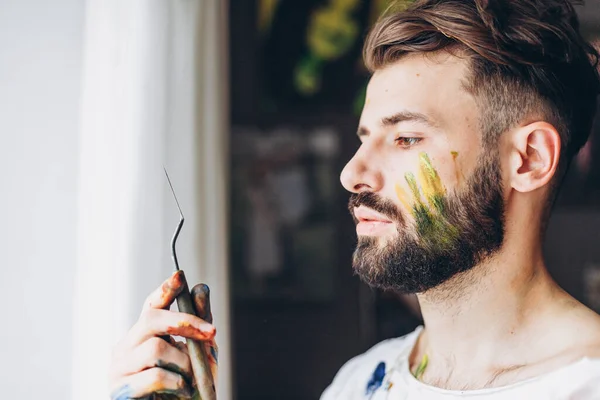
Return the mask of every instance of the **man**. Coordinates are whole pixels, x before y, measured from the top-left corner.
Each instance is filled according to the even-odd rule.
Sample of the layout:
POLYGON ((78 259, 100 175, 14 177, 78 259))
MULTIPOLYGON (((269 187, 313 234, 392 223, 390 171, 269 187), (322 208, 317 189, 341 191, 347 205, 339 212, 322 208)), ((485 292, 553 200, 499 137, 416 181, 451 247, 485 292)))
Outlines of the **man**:
MULTIPOLYGON (((341 174, 342 183, 352 194, 349 208, 357 223, 358 244, 354 257, 354 270, 364 281, 375 287, 417 294, 425 325, 406 337, 385 341, 345 364, 321 399, 348 399, 600 399, 600 317, 560 289, 547 272, 542 255, 542 241, 550 210, 570 161, 586 141, 590 131, 600 85, 596 52, 581 37, 573 8, 567 0, 421 0, 402 12, 392 13, 378 22, 367 38, 364 53, 366 65, 373 73, 358 131, 362 144, 341 174)), ((173 332, 174 312, 146 313, 124 341, 112 370, 115 389, 130 384, 139 396, 160 388, 184 387, 190 364, 183 352, 154 336, 173 332), (158 360, 175 364, 179 368, 161 369, 158 360), (138 349, 148 340, 155 341, 145 352, 138 349), (141 384, 139 375, 152 375, 141 384)), ((196 331, 191 337, 201 340, 213 337, 214 329, 200 319, 189 319, 196 331)), ((173 300, 172 292, 157 302, 160 309, 173 300)))

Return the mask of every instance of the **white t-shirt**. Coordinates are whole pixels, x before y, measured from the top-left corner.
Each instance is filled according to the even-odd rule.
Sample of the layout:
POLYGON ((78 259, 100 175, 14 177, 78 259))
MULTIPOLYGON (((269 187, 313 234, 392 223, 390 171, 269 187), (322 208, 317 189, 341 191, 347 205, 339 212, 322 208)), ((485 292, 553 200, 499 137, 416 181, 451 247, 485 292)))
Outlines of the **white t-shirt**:
POLYGON ((410 372, 408 358, 423 327, 419 327, 413 332, 403 337, 384 341, 378 344, 365 353, 348 361, 337 374, 332 383, 321 396, 321 400, 452 400, 468 398, 470 400, 538 400, 600 400, 600 359, 583 358, 574 363, 543 375, 510 385, 494 388, 462 391, 441 389, 423 383, 415 378, 410 372))

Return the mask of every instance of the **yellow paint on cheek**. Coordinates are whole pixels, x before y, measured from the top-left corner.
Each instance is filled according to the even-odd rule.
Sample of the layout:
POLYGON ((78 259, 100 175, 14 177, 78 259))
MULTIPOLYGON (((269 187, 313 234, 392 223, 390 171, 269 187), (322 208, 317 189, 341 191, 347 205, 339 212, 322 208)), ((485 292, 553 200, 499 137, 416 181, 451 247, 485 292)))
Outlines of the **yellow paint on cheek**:
POLYGON ((430 159, 426 153, 422 152, 420 155, 420 165, 419 174, 424 190, 427 190, 427 193, 424 193, 426 198, 430 198, 430 196, 435 195, 444 195, 446 191, 437 172, 433 166, 430 159))
POLYGON ((458 234, 458 230, 447 221, 447 202, 445 198, 446 190, 441 181, 440 177, 427 154, 423 152, 419 154, 419 165, 417 177, 411 172, 407 172, 404 176, 410 190, 405 190, 398 182, 395 186, 396 194, 400 202, 408 209, 415 220, 417 231, 426 245, 446 248, 452 245, 458 234))
POLYGON ((432 208, 429 212, 438 213, 442 213, 442 206, 443 198, 446 194, 446 190, 442 183, 439 175, 433 166, 427 154, 423 152, 419 154, 419 167, 417 179, 410 171, 405 174, 405 179, 410 190, 410 193, 402 187, 400 183, 395 184, 396 195, 400 202, 414 215, 416 214, 418 209, 423 209, 432 208))
POLYGON ((411 191, 416 204, 421 204, 422 202, 421 193, 418 185, 416 180, 414 176, 411 172, 409 172, 405 174, 405 179, 411 191))
POLYGON ((395 188, 396 193, 397 197, 401 203, 405 208, 411 212, 413 208, 408 196, 408 195, 404 189, 403 189, 399 183, 396 183, 395 188))
POLYGON ((451 151, 451 156, 452 154, 454 164, 456 179, 457 183, 460 183, 462 175, 462 173, 460 170, 457 160, 459 153, 456 151, 451 151))
POLYGON ((423 168, 419 168, 418 176, 418 180, 420 187, 423 192, 424 197, 427 199, 431 197, 434 193, 435 192, 430 178, 424 170, 423 168))

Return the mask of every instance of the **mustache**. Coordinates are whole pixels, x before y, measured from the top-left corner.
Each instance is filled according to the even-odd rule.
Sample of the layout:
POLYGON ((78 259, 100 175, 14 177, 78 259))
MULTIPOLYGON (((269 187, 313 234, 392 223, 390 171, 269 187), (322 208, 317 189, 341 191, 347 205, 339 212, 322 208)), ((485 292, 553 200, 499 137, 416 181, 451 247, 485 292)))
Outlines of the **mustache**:
POLYGON ((352 194, 349 199, 348 208, 355 222, 359 222, 354 215, 354 209, 362 205, 375 211, 389 218, 393 221, 404 223, 404 219, 399 209, 391 200, 385 199, 372 192, 361 192, 352 194))

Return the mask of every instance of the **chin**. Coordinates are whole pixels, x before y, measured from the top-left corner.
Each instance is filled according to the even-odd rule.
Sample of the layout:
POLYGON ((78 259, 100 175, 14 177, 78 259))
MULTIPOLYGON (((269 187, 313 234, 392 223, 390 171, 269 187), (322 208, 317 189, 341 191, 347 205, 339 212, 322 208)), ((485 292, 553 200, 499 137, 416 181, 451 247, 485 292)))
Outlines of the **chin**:
POLYGON ((370 248, 370 251, 383 251, 389 247, 393 245, 400 240, 398 232, 393 233, 376 235, 358 235, 358 243, 357 248, 370 248))

